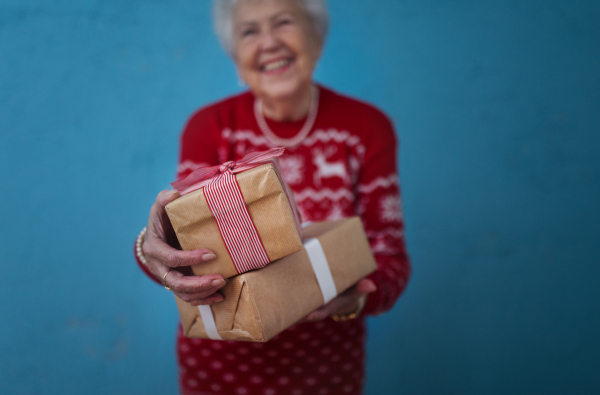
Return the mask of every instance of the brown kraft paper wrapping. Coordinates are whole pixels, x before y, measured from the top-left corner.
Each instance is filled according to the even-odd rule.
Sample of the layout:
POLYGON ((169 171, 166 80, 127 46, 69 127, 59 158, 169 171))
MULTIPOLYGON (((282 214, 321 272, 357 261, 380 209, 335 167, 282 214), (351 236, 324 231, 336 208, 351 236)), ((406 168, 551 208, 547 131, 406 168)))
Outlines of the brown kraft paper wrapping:
MULTIPOLYGON (((257 229, 260 238, 271 261, 273 261, 298 251, 302 248, 301 236, 297 227, 291 204, 296 205, 292 195, 288 201, 283 182, 272 163, 268 163, 235 175, 250 215, 257 229)), ((238 274, 219 232, 218 226, 208 206, 202 188, 185 195, 168 204, 166 210, 183 251, 204 248, 214 251, 217 259, 192 267, 194 275, 221 274, 225 279, 238 274)))
MULTIPOLYGON (((324 301, 306 250, 302 250, 270 264, 262 269, 249 272, 230 278, 228 283, 221 290, 225 297, 225 301, 211 305, 218 332, 224 340, 233 340, 259 342, 266 342, 322 305, 324 301)), ((330 268, 338 294, 344 291, 366 276, 376 270, 376 265, 359 217, 334 221, 316 223, 303 230, 304 239, 317 238, 321 244, 330 268)), ((184 334, 189 337, 208 338, 198 308, 175 297, 181 317, 184 334)))

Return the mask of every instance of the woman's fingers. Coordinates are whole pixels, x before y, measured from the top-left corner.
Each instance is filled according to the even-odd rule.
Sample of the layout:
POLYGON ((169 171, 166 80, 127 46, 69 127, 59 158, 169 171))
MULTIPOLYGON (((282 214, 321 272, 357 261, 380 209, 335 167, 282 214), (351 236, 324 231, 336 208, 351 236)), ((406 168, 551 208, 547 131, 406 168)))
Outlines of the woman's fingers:
POLYGON ((367 294, 374 292, 378 289, 377 288, 376 284, 370 279, 365 278, 358 282, 356 286, 354 287, 356 292, 361 296, 367 294))
POLYGON ((169 245, 164 241, 157 238, 151 240, 143 245, 144 253, 147 259, 157 260, 164 265, 172 268, 195 265, 210 261, 216 258, 216 255, 211 250, 201 249, 190 251, 177 250, 169 245))
MULTIPOLYGON (((156 271, 160 270, 162 265, 172 268, 194 265, 209 261, 216 258, 214 252, 204 249, 200 249, 192 251, 184 251, 174 248, 173 241, 177 245, 171 225, 165 210, 165 206, 180 196, 179 192, 171 190, 163 190, 157 196, 156 201, 151 210, 148 226, 148 230, 143 247, 143 251, 147 261, 152 263, 156 271)), ((153 273, 158 276, 161 273, 153 273)))
POLYGON ((348 313, 354 310, 358 304, 358 298, 351 297, 344 295, 340 295, 331 301, 326 305, 314 311, 307 316, 306 320, 311 322, 318 321, 322 320, 334 314, 340 313, 341 314, 348 313))
POLYGON ((187 302, 194 306, 205 305, 209 305, 211 304, 220 302, 224 300, 223 296, 220 292, 216 292, 216 293, 208 297, 199 299, 189 300, 191 301, 187 302))
POLYGON ((164 208, 165 206, 176 199, 180 196, 179 192, 175 190, 163 190, 157 195, 156 202, 159 206, 164 208))
POLYGON ((309 314, 305 320, 313 322, 322 320, 334 314, 347 314, 353 311, 357 308, 359 299, 363 296, 369 293, 374 292, 377 288, 374 282, 369 279, 363 279, 357 283, 357 284, 335 298, 325 305, 309 314))
POLYGON ((151 208, 146 237, 142 248, 150 271, 168 287, 181 299, 194 305, 209 304, 223 300, 223 295, 216 291, 227 283, 220 275, 194 276, 186 276, 181 272, 190 271, 189 267, 215 259, 217 257, 212 250, 200 249, 192 251, 183 251, 175 247, 179 245, 164 207, 181 195, 177 191, 169 190, 163 190, 158 195, 155 202, 151 208))
POLYGON ((228 282, 219 275, 208 275, 200 277, 194 276, 186 276, 175 270, 169 272, 164 278, 165 284, 181 299, 193 305, 210 304, 224 300, 224 297, 218 290, 228 282))
POLYGON ((180 295, 189 294, 194 295, 193 299, 197 299, 204 298, 211 295, 226 284, 227 281, 220 276, 221 275, 214 274, 202 276, 186 276, 178 271, 174 270, 170 270, 166 276, 163 274, 165 283, 170 289, 181 297, 180 295))

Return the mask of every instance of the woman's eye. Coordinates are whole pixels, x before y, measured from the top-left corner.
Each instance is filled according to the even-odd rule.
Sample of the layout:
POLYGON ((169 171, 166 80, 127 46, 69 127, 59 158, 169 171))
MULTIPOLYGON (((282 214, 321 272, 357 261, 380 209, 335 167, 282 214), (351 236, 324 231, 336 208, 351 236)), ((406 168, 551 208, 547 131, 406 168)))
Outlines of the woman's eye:
POLYGON ((246 37, 255 34, 257 32, 256 29, 246 29, 241 32, 242 37, 246 37))
POLYGON ((293 22, 289 19, 284 19, 280 20, 277 24, 279 26, 287 25, 292 23, 293 22))

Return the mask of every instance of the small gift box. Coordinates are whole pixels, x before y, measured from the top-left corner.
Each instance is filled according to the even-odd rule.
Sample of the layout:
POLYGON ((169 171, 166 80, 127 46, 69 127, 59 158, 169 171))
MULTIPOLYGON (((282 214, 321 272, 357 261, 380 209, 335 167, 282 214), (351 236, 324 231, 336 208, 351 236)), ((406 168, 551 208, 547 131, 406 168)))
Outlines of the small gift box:
POLYGON ((166 210, 181 246, 185 250, 205 248, 215 251, 217 259, 191 267, 195 275, 219 274, 226 278, 255 269, 261 268, 273 261, 300 250, 302 246, 299 213, 292 194, 282 177, 276 158, 284 152, 283 148, 249 154, 238 162, 228 162, 218 166, 198 168, 184 179, 170 184, 183 195, 167 205, 166 210))
POLYGON ((376 269, 376 265, 360 219, 355 217, 336 221, 316 223, 304 229, 305 242, 302 250, 272 263, 260 270, 250 272, 233 277, 221 290, 225 297, 224 301, 208 306, 193 306, 176 297, 178 308, 180 313, 184 334, 189 337, 258 342, 265 342, 275 336, 356 283, 376 269))

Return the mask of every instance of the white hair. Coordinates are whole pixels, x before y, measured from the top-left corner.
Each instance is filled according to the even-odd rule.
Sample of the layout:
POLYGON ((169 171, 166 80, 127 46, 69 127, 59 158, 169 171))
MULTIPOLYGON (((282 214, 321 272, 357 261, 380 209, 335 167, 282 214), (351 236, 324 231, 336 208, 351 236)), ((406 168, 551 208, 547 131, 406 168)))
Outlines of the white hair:
MULTIPOLYGON (((233 13, 235 6, 240 0, 213 0, 213 16, 215 32, 222 46, 229 55, 233 57, 233 13)), ((326 4, 326 0, 295 0, 303 7, 320 41, 324 43, 329 27, 329 18, 326 4)))

